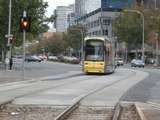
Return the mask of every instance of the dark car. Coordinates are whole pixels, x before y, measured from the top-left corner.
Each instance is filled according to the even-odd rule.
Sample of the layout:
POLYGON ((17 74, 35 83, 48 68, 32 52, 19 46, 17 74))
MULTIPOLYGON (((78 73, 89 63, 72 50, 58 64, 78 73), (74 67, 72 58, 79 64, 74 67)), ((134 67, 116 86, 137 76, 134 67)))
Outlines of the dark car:
POLYGON ((35 56, 26 56, 25 61, 30 62, 41 62, 42 61, 39 57, 35 56))
POLYGON ((131 67, 144 67, 145 65, 145 64, 142 60, 134 59, 131 61, 131 67))

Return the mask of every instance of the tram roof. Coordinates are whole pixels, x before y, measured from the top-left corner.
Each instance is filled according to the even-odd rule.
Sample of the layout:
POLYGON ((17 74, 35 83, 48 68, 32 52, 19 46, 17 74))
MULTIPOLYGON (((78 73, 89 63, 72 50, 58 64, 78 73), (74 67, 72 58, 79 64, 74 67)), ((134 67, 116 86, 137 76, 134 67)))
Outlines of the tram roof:
POLYGON ((105 40, 110 41, 112 40, 108 37, 106 36, 88 36, 84 38, 85 41, 91 39, 99 39, 105 41, 105 40))

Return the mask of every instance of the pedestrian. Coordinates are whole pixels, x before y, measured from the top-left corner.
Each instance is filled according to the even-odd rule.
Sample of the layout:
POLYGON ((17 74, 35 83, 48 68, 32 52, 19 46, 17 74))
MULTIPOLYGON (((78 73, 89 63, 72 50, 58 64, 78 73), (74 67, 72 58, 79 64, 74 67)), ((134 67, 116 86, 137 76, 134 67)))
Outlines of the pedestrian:
POLYGON ((9 64, 9 58, 6 57, 5 60, 5 69, 8 70, 9 64))
POLYGON ((12 56, 9 61, 9 70, 12 70, 13 62, 12 56))

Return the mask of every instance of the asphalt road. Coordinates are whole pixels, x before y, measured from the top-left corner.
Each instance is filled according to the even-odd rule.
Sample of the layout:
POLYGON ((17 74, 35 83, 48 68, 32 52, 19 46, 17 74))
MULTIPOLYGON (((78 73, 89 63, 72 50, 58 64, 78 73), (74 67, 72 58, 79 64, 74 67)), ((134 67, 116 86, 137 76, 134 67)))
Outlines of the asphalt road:
MULTIPOLYGON (((147 67, 143 69, 139 68, 131 68, 132 69, 140 70, 145 72, 149 73, 149 76, 145 79, 142 81, 138 83, 127 91, 121 98, 121 101, 135 101, 149 103, 156 103, 160 104, 160 69, 156 69, 147 67)), ((131 67, 128 67, 126 68, 130 68, 131 67)))
MULTIPOLYGON (((128 68, 130 69, 142 71, 150 74, 149 75, 149 76, 143 80, 139 82, 134 85, 128 90, 123 94, 120 100, 123 101, 132 101, 147 102, 151 102, 160 104, 160 69, 156 69, 145 67, 147 68, 132 68, 129 66, 124 66, 124 68, 128 68)), ((38 78, 37 79, 46 77, 50 76, 52 80, 59 79, 59 76, 63 77, 63 78, 69 75, 73 77, 76 76, 82 76, 84 75, 82 71, 81 70, 81 66, 79 65, 74 65, 59 63, 43 62, 41 63, 27 63, 25 64, 26 68, 25 77, 27 80, 34 78, 38 78)), ((12 71, 8 71, 0 70, 0 84, 8 82, 22 81, 22 73, 20 69, 17 69, 22 65, 18 64, 18 68, 17 66, 15 67, 16 69, 12 71)))
POLYGON ((3 102, 7 100, 12 100, 14 99, 13 103, 16 104, 31 105, 29 104, 36 105, 60 105, 69 105, 73 104, 76 99, 87 94, 91 94, 84 100, 83 104, 86 105, 100 106, 98 105, 106 106, 110 106, 108 105, 115 106, 116 104, 122 95, 130 88, 148 76, 148 74, 144 72, 127 69, 117 69, 117 70, 114 74, 106 75, 85 75, 83 74, 78 76, 70 77, 66 78, 66 77, 60 80, 50 78, 50 80, 44 80, 20 82, 15 84, 0 85, 0 98, 1 98, 0 102, 3 102))
MULTIPOLYGON (((73 65, 61 63, 51 62, 39 62, 41 63, 36 62, 32 62, 28 63, 26 61, 25 66, 25 80, 36 79, 43 78, 41 77, 55 76, 63 74, 67 74, 76 72, 79 73, 83 74, 81 69, 82 69, 80 65, 73 65)), ((13 70, 4 70, 0 69, 0 85, 1 83, 5 83, 12 82, 21 81, 23 77, 22 76, 22 64, 17 62, 18 63, 14 63, 13 68, 13 70)))

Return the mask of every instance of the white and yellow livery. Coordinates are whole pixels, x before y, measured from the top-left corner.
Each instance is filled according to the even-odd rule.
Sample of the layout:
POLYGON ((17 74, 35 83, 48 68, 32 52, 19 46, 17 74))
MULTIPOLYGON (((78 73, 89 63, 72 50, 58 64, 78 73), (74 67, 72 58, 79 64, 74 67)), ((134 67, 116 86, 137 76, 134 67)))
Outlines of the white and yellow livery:
POLYGON ((84 39, 83 46, 83 71, 86 73, 110 73, 114 72, 115 68, 115 61, 114 63, 115 54, 114 43, 107 37, 100 37, 94 36, 92 37, 87 37, 84 39))

